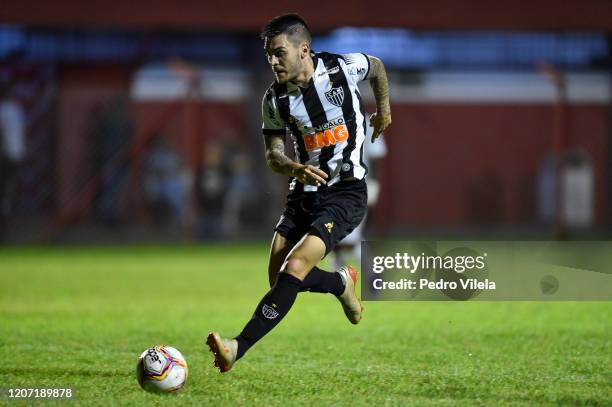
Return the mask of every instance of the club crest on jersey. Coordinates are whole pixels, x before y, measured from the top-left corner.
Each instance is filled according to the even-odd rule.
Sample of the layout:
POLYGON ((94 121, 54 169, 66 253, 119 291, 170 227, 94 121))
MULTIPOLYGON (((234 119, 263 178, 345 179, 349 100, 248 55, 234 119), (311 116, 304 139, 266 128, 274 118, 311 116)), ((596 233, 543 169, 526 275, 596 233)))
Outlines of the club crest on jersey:
POLYGON ((342 87, 335 87, 325 93, 325 96, 328 101, 336 106, 341 107, 344 99, 344 91, 342 87))

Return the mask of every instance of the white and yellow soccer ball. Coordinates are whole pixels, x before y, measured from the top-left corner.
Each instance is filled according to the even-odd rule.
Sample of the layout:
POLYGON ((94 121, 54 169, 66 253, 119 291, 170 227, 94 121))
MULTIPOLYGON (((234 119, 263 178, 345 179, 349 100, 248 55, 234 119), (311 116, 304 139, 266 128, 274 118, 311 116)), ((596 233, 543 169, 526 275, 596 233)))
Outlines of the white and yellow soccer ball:
POLYGON ((185 386, 188 376, 188 367, 185 359, 178 350, 169 346, 161 345, 152 347, 146 350, 140 355, 136 368, 136 374, 138 382, 143 389, 150 392, 162 393, 177 392, 185 386))

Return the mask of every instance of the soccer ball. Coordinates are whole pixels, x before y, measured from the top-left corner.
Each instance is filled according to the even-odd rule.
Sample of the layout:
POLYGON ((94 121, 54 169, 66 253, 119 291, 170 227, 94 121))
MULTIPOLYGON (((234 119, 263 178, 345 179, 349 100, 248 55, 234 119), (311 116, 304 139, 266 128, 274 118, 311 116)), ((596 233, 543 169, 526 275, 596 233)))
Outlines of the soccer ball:
POLYGON ((150 392, 163 393, 175 392, 183 388, 187 380, 188 374, 188 369, 186 361, 180 352, 175 348, 163 345, 159 345, 145 350, 140 356, 136 368, 136 374, 138 382, 143 389, 150 392))

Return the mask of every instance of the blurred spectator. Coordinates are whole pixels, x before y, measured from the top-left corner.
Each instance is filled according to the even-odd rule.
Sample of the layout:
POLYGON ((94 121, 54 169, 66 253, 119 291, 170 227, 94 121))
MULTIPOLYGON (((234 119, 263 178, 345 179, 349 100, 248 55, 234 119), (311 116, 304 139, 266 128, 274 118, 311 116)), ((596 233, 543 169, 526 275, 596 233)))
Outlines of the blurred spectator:
POLYGON ((153 212, 156 223, 174 223, 185 224, 187 212, 188 182, 189 174, 185 166, 183 159, 163 135, 155 140, 153 147, 146 160, 144 182, 146 200, 153 212))
POLYGON ((196 192, 199 212, 201 213, 202 219, 200 234, 203 239, 210 240, 222 239, 223 235, 222 219, 224 203, 227 189, 227 174, 224 165, 224 149, 221 142, 215 140, 206 147, 203 157, 203 161, 198 170, 196 176, 196 192))
POLYGON ((538 220, 542 223, 547 224, 551 224, 555 221, 557 200, 557 163, 553 152, 548 152, 540 163, 537 175, 537 188, 536 192, 537 200, 537 210, 538 220))
POLYGON ((503 222, 503 205, 504 185, 499 175, 493 170, 483 170, 469 187, 467 195, 467 199, 468 219, 471 224, 476 226, 489 227, 503 222))
POLYGON ((255 194, 254 182, 252 174, 253 169, 252 164, 248 155, 242 148, 239 147, 232 150, 228 158, 229 168, 229 176, 227 182, 227 191, 224 202, 222 219, 224 235, 230 237, 236 237, 241 234, 243 223, 242 216, 245 208, 253 201, 255 194))
POLYGON ((196 183, 198 198, 202 219, 202 227, 201 236, 205 239, 221 239, 238 237, 243 231, 245 211, 255 198, 254 182, 252 174, 252 164, 247 154, 239 144, 229 138, 221 142, 215 140, 207 146, 204 156, 204 161, 198 172, 196 183))
POLYGON ((26 150, 26 142, 25 138, 26 122, 24 110, 14 92, 15 88, 12 83, 0 85, 0 238, 6 227, 7 220, 11 214, 14 199, 16 178, 21 164, 25 158, 26 150))
POLYGON ((93 161, 95 174, 101 174, 101 183, 100 192, 96 199, 95 210, 95 217, 106 224, 111 225, 119 224, 121 220, 121 190, 127 175, 127 167, 121 159, 121 154, 131 142, 134 127, 129 113, 128 98, 124 95, 112 101, 110 105, 97 114, 92 132, 93 161))

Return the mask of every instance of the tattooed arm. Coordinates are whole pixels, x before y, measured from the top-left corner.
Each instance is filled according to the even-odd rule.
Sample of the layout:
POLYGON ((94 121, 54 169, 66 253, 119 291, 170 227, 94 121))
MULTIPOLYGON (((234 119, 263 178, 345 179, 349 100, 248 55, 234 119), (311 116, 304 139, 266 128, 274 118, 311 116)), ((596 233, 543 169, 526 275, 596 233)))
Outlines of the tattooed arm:
POLYGON ((327 174, 320 169, 311 165, 305 165, 295 162, 285 155, 285 145, 282 137, 265 135, 264 134, 266 154, 266 160, 269 167, 274 171, 281 174, 296 178, 300 182, 307 185, 313 185, 318 186, 326 183, 327 174))
POLYGON ((370 65, 370 69, 366 79, 370 80, 376 103, 377 111, 371 116, 370 120, 374 130, 372 136, 372 142, 391 124, 391 115, 389 97, 389 86, 385 68, 382 62, 379 58, 368 56, 368 58, 370 65))

